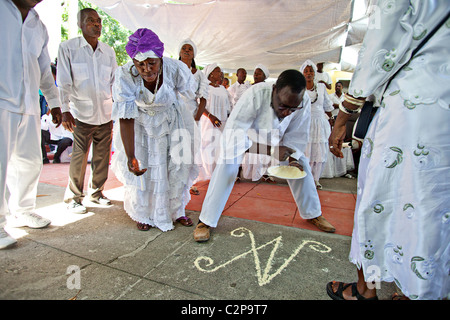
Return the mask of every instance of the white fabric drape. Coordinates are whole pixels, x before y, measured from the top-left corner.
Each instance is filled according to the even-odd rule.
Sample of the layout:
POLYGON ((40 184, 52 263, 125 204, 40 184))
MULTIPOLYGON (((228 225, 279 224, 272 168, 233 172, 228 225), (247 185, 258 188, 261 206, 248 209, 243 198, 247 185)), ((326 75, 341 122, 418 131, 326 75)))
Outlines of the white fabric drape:
POLYGON ((165 44, 165 52, 167 56, 178 57, 179 42, 189 37, 199 49, 195 59, 197 64, 202 66, 219 61, 223 72, 235 72, 241 66, 251 73, 257 64, 262 63, 270 70, 271 75, 275 76, 286 69, 298 68, 303 61, 310 59, 316 62, 325 61, 339 63, 341 50, 347 40, 348 23, 351 19, 352 0, 302 0, 262 1, 258 0, 196 1, 183 1, 188 4, 171 3, 161 0, 93 0, 93 2, 132 31, 142 27, 148 28, 155 32, 165 44))

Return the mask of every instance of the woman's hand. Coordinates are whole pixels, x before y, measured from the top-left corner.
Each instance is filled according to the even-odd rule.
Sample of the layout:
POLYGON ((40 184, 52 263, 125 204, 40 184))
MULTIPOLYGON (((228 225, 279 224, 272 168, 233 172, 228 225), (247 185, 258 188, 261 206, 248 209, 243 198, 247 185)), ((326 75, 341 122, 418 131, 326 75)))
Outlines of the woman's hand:
POLYGON ((271 153, 274 158, 279 160, 280 161, 284 161, 288 159, 291 155, 291 154, 295 153, 295 150, 285 146, 280 146, 278 147, 270 147, 273 148, 277 148, 278 150, 278 155, 276 152, 272 152, 273 150, 271 149, 271 153))
POLYGON ((345 122, 341 121, 339 121, 339 117, 336 121, 329 138, 329 146, 330 150, 336 157, 343 158, 342 147, 343 142, 346 135, 346 120, 345 122))
POLYGON ((144 169, 140 170, 138 160, 134 157, 128 159, 128 163, 127 163, 129 171, 136 175, 137 176, 139 176, 143 174, 148 170, 146 169, 144 169))
POLYGON ((209 120, 212 122, 213 126, 219 128, 221 125, 222 124, 220 120, 215 116, 210 113, 208 116, 209 120))

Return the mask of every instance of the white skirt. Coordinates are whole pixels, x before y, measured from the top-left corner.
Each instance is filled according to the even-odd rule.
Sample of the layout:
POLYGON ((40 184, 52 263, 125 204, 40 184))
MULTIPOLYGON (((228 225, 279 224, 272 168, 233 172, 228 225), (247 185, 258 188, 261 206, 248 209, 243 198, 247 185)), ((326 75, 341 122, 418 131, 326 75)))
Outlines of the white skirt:
POLYGON ((176 144, 170 140, 177 129, 185 129, 183 118, 174 105, 161 107, 153 116, 139 110, 139 117, 135 119, 135 154, 141 169, 148 168, 142 176, 136 176, 129 171, 127 165, 128 160, 124 150, 120 134, 120 122, 116 121, 114 129, 115 152, 112 158, 111 167, 119 181, 123 182, 125 191, 124 200, 124 207, 126 211, 133 220, 153 226, 165 231, 173 229, 173 221, 185 215, 184 209, 190 199, 189 190, 198 174, 198 168, 193 161, 185 162, 175 161, 172 152, 176 144))

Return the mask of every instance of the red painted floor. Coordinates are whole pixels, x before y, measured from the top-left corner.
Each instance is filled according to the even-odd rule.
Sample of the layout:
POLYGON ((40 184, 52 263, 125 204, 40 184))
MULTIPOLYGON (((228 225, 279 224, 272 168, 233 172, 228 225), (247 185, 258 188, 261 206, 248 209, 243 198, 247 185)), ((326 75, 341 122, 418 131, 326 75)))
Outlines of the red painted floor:
MULTIPOLYGON (((283 184, 247 182, 240 182, 235 184, 224 211, 224 215, 269 223, 317 231, 317 228, 301 218, 288 186, 283 184)), ((319 190, 318 194, 322 205, 322 214, 329 222, 335 226, 337 234, 351 236, 353 225, 353 211, 356 201, 356 195, 345 193, 319 190)), ((45 164, 39 182, 64 187, 67 187, 69 163, 54 164, 45 164)), ((186 210, 200 211, 209 182, 201 182, 197 186, 201 194, 197 196, 192 196, 186 210)), ((110 169, 109 177, 105 187, 106 190, 117 188, 123 185, 116 178, 114 174, 110 169)), ((89 164, 86 173, 85 187, 87 188, 90 170, 89 164)))

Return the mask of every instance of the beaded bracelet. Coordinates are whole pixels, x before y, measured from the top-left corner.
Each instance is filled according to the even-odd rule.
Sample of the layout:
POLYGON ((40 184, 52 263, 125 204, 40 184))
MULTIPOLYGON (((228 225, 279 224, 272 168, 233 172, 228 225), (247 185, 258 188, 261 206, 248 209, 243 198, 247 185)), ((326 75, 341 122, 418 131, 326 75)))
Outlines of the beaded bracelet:
POLYGON ((365 101, 364 100, 360 100, 353 97, 347 94, 344 94, 344 101, 348 102, 350 104, 357 105, 355 106, 361 107, 363 106, 365 101))

